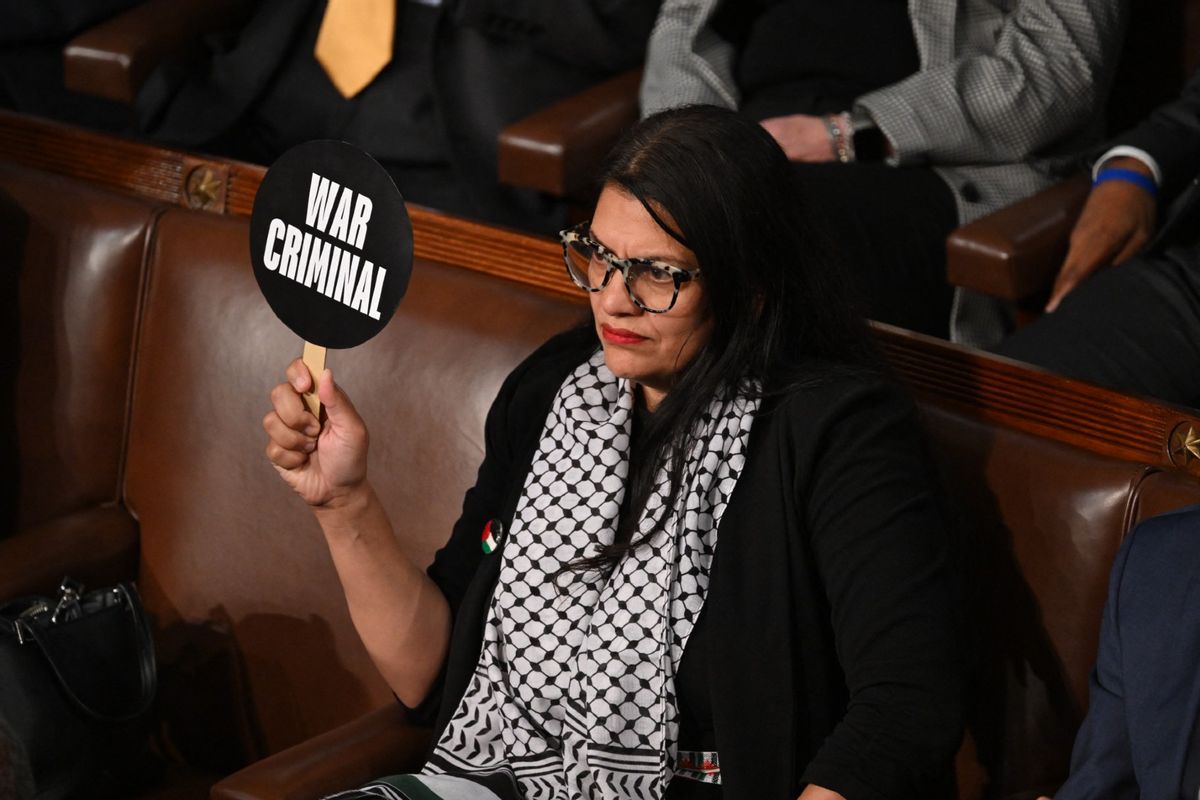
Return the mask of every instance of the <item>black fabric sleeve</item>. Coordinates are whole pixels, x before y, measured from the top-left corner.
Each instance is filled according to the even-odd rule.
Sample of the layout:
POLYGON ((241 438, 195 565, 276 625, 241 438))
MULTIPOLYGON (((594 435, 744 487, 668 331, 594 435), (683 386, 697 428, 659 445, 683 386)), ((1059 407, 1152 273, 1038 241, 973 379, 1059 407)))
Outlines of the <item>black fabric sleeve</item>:
POLYGON ((1200 68, 1185 85, 1180 98, 1158 108, 1144 121, 1132 130, 1116 138, 1110 145, 1126 145, 1140 148, 1153 156, 1162 170, 1164 182, 1162 189, 1164 198, 1172 197, 1200 174, 1200 68))
POLYGON ((811 547, 827 595, 838 659, 844 672, 849 697, 844 717, 806 768, 802 780, 836 791, 849 799, 914 797, 943 785, 962 735, 966 670, 960 642, 960 630, 946 563, 946 529, 932 493, 930 475, 912 403, 896 389, 877 379, 857 379, 819 392, 818 403, 805 405, 810 409, 808 419, 796 425, 807 440, 801 452, 811 452, 807 468, 798 470, 796 493, 806 511, 811 547), (810 408, 814 405, 821 410, 814 424, 810 408))

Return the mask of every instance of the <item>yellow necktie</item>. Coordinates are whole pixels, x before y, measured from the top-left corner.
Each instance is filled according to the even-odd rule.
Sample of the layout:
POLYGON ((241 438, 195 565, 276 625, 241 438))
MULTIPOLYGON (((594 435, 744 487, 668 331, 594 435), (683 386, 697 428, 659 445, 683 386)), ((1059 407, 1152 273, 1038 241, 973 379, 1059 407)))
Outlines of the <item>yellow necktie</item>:
POLYGON ((339 92, 346 98, 354 97, 367 86, 391 59, 395 26, 396 0, 329 0, 317 37, 314 54, 339 92))

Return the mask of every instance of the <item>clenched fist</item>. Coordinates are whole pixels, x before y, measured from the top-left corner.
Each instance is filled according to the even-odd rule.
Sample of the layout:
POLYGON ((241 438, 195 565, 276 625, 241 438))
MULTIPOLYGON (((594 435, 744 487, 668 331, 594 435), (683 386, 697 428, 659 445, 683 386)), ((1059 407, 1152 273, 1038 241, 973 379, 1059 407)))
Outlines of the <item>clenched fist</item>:
POLYGON ((325 369, 318 378, 317 393, 327 415, 323 425, 306 409, 301 394, 311 389, 312 377, 301 359, 296 359, 287 368, 287 382, 275 386, 271 393, 272 408, 263 419, 263 426, 268 436, 266 455, 286 483, 311 506, 331 506, 351 495, 365 484, 368 442, 367 429, 347 395, 334 383, 331 370, 325 369))

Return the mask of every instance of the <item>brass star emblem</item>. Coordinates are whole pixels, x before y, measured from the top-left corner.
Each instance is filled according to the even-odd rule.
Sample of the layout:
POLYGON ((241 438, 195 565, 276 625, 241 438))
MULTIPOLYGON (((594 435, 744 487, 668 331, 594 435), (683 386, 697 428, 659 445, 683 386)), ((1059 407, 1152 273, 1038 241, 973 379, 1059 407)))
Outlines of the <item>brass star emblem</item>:
POLYGON ((1181 466, 1189 464, 1193 459, 1200 458, 1200 435, 1190 423, 1181 423, 1171 432, 1169 447, 1169 453, 1172 463, 1181 466))
POLYGON ((204 209, 218 200, 221 188, 221 181, 211 168, 203 165, 193 170, 188 178, 187 187, 189 206, 193 208, 204 209))

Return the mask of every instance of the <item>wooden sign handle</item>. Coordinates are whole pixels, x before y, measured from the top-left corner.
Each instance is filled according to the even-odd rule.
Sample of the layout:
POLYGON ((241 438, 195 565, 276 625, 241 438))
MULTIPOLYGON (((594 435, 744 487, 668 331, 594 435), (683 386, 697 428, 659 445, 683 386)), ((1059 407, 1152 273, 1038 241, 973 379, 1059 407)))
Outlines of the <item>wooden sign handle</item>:
POLYGON ((319 420, 321 406, 317 391, 317 382, 325 368, 326 348, 305 341, 302 359, 309 372, 312 379, 312 391, 302 394, 303 398, 310 412, 319 420))

